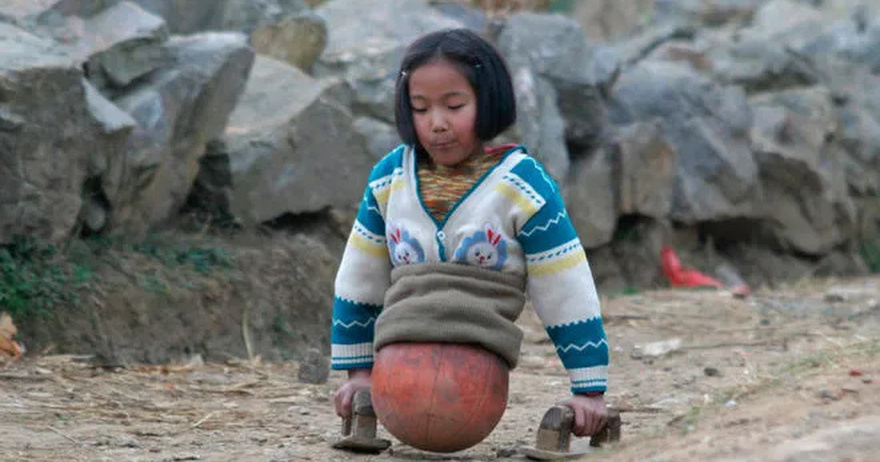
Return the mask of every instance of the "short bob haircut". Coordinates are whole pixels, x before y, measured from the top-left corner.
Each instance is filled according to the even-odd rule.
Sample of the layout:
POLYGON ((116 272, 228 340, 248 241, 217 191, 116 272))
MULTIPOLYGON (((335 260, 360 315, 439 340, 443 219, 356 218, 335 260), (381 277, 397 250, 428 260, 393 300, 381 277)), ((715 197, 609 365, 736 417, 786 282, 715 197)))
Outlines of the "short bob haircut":
POLYGON ((481 141, 489 141, 511 126, 516 120, 516 110, 515 97, 509 71, 503 59, 493 46, 477 34, 467 29, 451 29, 428 34, 411 43, 406 49, 397 79, 395 98, 395 118, 398 132, 403 142, 424 151, 419 142, 413 120, 409 92, 409 78, 416 69, 430 62, 442 59, 450 62, 457 66, 473 88, 477 98, 476 135, 481 141))

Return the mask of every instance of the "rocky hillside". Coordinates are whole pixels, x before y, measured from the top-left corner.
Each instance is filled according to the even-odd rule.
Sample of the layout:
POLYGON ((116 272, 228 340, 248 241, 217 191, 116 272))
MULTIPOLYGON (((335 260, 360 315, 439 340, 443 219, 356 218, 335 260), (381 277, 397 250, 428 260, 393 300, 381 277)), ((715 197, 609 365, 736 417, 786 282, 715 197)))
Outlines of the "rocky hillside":
MULTIPOLYGON (((856 275, 880 268, 880 81, 880 5, 868 0, 670 0, 550 2, 551 12, 516 11, 499 2, 487 12, 462 1, 388 0, 195 0, 184 2, 169 0, 7 0, 0 4, 0 244, 9 247, 23 239, 70 248, 83 237, 139 242, 147 236, 195 224, 201 229, 232 228, 242 233, 291 226, 326 258, 325 279, 308 282, 326 294, 351 214, 360 198, 370 166, 398 142, 393 125, 393 81, 404 46, 423 33, 443 28, 470 27, 488 36, 506 57, 515 80, 519 110, 518 125, 498 141, 523 142, 564 188, 570 213, 588 253, 601 290, 606 293, 664 285, 660 260, 662 245, 677 249, 686 264, 713 274, 720 267, 756 286, 813 275, 856 275)), ((315 312, 328 309, 318 301, 300 309, 315 312)))

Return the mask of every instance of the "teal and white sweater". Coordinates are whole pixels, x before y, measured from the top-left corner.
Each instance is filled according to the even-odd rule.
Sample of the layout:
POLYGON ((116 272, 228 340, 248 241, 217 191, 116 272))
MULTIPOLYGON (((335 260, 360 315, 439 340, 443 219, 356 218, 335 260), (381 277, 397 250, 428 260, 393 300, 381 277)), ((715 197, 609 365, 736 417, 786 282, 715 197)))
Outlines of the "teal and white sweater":
POLYGON ((419 195, 415 152, 410 146, 400 146, 387 155, 373 168, 336 277, 331 340, 333 369, 370 368, 373 363, 375 323, 383 308, 392 270, 401 265, 438 262, 450 262, 477 266, 526 278, 526 289, 538 316, 542 321, 571 380, 571 390, 576 393, 607 390, 608 346, 602 322, 598 297, 586 256, 566 210, 558 187, 537 161, 528 155, 523 147, 513 148, 460 199, 440 223, 426 210, 419 195))

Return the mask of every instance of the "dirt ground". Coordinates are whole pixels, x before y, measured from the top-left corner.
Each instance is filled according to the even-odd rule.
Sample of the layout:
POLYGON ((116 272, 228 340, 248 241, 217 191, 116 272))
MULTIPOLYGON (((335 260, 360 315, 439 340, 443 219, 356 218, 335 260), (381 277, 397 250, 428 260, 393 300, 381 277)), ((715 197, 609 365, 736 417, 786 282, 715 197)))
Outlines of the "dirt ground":
MULTIPOLYGON (((809 281, 739 299, 724 291, 656 291, 605 299, 603 307, 612 354, 608 402, 622 410, 622 442, 587 454, 584 460, 631 461, 730 460, 779 461, 880 461, 880 276, 866 279, 809 281)), ((241 360, 220 364, 188 363, 109 370, 92 366, 85 358, 70 356, 32 356, 0 370, 0 461, 270 461, 525 460, 516 449, 533 443, 538 422, 546 408, 567 395, 567 378, 537 318, 529 309, 519 322, 526 335, 520 366, 512 373, 507 412, 488 439, 469 450, 447 455, 424 453, 395 441, 391 449, 380 455, 354 455, 328 447, 340 429, 329 398, 344 376, 334 372, 326 385, 298 384, 296 363, 259 364, 241 360)), ((577 440, 574 449, 586 448, 586 440, 577 440)))

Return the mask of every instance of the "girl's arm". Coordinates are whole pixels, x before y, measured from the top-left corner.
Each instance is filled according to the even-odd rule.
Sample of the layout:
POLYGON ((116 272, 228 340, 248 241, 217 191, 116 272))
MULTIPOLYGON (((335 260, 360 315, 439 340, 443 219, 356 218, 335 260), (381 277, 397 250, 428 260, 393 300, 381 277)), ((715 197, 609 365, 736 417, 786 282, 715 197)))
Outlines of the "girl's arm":
POLYGON ((375 321, 382 309, 385 292, 390 284, 390 262, 385 239, 385 222, 373 189, 377 179, 381 180, 382 172, 381 163, 373 171, 361 202, 358 213, 347 242, 336 278, 331 333, 331 368, 338 370, 370 369, 373 363, 373 342, 375 321))
MULTIPOLYGON (((602 321, 599 300, 586 255, 569 216, 557 186, 536 166, 538 179, 528 182, 547 202, 520 229, 517 238, 525 252, 528 275, 527 289, 536 311, 555 346, 558 355, 571 378, 571 391, 576 394, 604 392, 607 385, 608 345, 602 321)), ((522 173, 526 180, 529 175, 522 173)))

